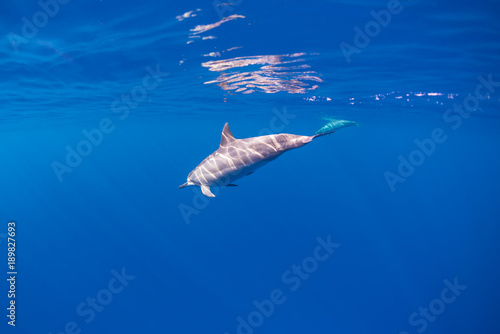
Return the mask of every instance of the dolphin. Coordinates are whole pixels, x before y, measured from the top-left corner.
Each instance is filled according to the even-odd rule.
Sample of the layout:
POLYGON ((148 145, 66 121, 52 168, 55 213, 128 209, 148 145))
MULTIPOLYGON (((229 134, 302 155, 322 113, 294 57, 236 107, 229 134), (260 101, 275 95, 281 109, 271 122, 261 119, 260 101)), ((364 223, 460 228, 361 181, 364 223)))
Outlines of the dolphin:
POLYGON ((189 174, 187 178, 187 182, 178 187, 183 188, 189 186, 199 186, 204 195, 210 197, 216 197, 211 191, 209 187, 236 186, 233 182, 238 179, 251 174, 256 170, 275 159, 287 151, 301 147, 311 142, 315 138, 333 133, 339 128, 351 125, 351 124, 339 122, 336 128, 334 124, 320 133, 310 136, 304 136, 284 133, 241 139, 236 139, 231 132, 228 123, 225 123, 222 134, 219 148, 207 157, 193 170, 189 174))
POLYGON ((326 120, 329 121, 329 122, 318 130, 317 129, 316 134, 327 133, 333 130, 337 130, 344 127, 355 126, 359 126, 356 122, 344 120, 339 120, 327 117, 322 119, 326 120))

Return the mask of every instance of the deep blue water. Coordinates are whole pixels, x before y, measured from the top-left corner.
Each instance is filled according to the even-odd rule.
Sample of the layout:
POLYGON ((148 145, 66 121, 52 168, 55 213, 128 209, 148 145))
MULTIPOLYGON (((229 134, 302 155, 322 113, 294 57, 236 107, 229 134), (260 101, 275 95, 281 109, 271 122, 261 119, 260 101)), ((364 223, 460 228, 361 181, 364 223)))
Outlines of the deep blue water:
POLYGON ((0 169, 2 185, 0 196, 1 333, 395 333, 499 333, 500 187, 500 4, 497 0, 465 1, 369 1, 365 0, 261 1, 85 1, 8 1, 0 3, 0 90, 0 169), (229 188, 215 189, 217 197, 208 199, 196 188, 178 189, 191 170, 218 147, 223 124, 228 121, 236 139, 281 132, 310 136, 325 123, 324 116, 355 121, 360 126, 346 128, 286 154, 229 188), (16 327, 8 325, 7 223, 16 221, 16 327))

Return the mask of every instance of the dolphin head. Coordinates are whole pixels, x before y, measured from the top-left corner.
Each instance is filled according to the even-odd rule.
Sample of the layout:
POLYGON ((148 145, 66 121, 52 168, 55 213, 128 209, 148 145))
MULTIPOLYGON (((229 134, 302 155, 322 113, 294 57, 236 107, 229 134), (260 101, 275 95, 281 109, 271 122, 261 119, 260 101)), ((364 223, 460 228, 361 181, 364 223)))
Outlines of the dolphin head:
POLYGON ((186 182, 178 187, 180 188, 178 189, 190 186, 194 186, 202 184, 201 183, 198 179, 198 177, 194 170, 192 171, 191 171, 187 177, 187 182, 186 182))
POLYGON ((279 135, 274 135, 274 137, 279 144, 283 149, 288 150, 296 148, 301 147, 312 141, 313 137, 290 134, 277 134, 279 135))

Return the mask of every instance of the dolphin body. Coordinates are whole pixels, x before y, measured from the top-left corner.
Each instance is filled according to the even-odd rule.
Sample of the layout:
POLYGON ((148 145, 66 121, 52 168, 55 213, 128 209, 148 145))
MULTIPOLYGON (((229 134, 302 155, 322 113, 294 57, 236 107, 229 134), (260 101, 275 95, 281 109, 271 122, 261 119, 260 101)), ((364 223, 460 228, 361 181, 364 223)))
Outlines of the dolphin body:
POLYGON ((351 125, 351 124, 338 123, 338 127, 332 126, 327 130, 312 136, 305 136, 290 134, 277 134, 241 139, 236 139, 232 134, 227 123, 225 123, 222 133, 220 145, 218 149, 203 160, 194 170, 189 173, 186 183, 182 184, 179 188, 183 188, 189 186, 200 186, 202 192, 205 196, 212 197, 216 196, 211 192, 210 187, 221 186, 236 186, 233 182, 238 179, 251 174, 257 169, 277 158, 284 153, 290 150, 304 146, 316 138, 321 136, 330 134, 339 128, 351 125))

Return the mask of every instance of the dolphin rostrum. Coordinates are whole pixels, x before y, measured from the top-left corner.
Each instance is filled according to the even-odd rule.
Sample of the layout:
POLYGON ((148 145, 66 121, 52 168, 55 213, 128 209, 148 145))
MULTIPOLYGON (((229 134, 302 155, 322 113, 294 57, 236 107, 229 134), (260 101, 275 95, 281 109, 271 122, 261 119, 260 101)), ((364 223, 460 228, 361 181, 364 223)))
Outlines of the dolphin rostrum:
POLYGON ((211 192, 210 187, 223 186, 236 186, 233 182, 238 179, 251 174, 257 169, 270 162, 289 150, 301 147, 309 143, 315 138, 333 133, 340 128, 352 125, 350 121, 341 121, 333 126, 329 126, 328 131, 323 131, 312 136, 304 136, 284 133, 241 139, 236 139, 232 134, 226 122, 223 129, 219 148, 202 161, 194 170, 189 173, 186 183, 182 184, 179 188, 190 186, 200 186, 202 192, 205 196, 212 197, 216 196, 211 192))

